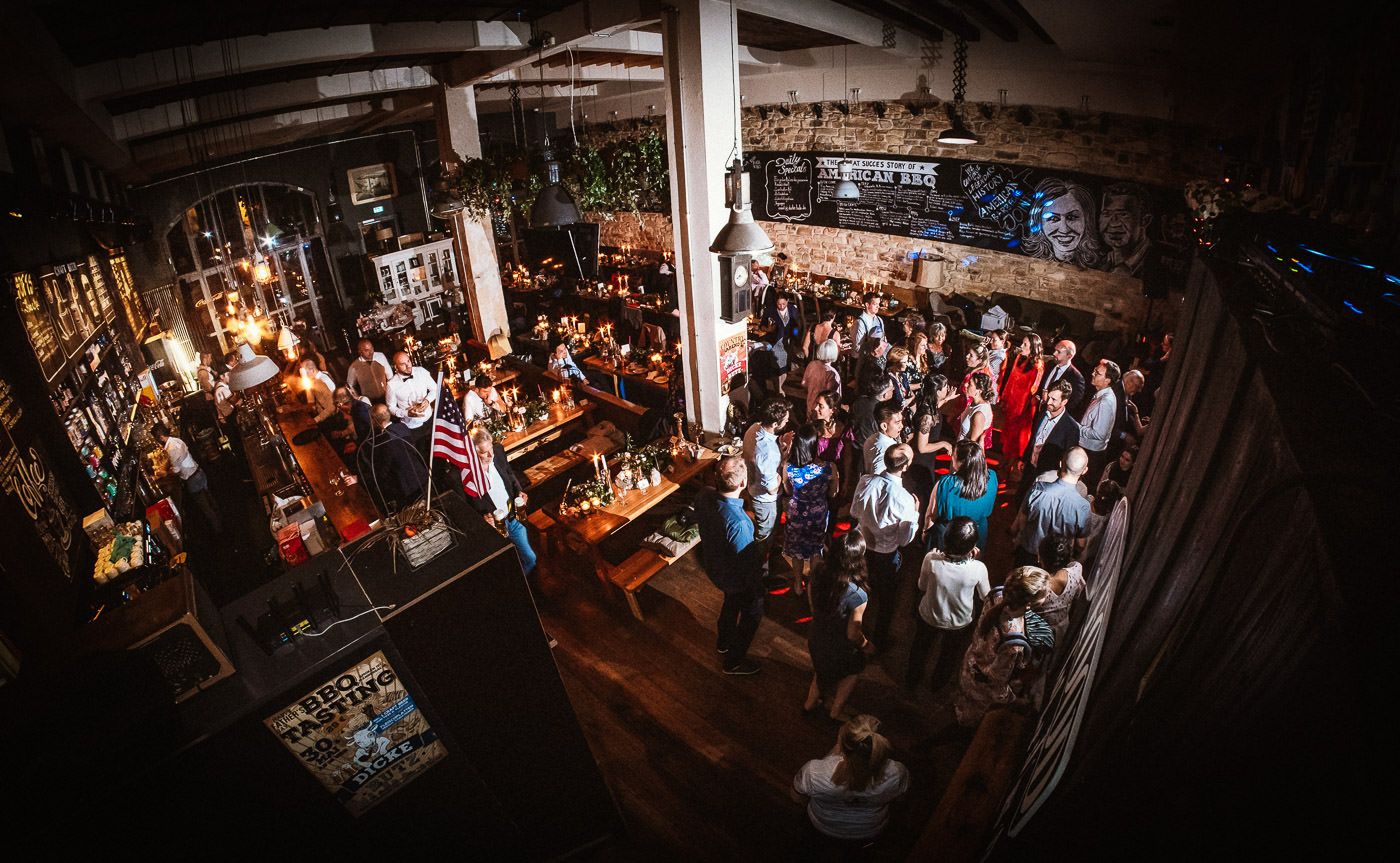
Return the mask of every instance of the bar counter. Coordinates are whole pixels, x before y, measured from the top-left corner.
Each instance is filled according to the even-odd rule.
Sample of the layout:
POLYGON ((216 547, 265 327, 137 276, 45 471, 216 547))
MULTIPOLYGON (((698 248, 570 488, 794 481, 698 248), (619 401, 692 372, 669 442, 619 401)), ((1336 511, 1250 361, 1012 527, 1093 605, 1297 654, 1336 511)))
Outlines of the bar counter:
POLYGON ((324 505, 327 515, 341 537, 342 546, 359 538, 379 519, 379 512, 362 483, 346 484, 340 481, 341 472, 346 466, 324 435, 319 433, 306 443, 297 443, 297 435, 317 427, 307 411, 296 406, 281 405, 277 410, 277 423, 314 498, 324 505))

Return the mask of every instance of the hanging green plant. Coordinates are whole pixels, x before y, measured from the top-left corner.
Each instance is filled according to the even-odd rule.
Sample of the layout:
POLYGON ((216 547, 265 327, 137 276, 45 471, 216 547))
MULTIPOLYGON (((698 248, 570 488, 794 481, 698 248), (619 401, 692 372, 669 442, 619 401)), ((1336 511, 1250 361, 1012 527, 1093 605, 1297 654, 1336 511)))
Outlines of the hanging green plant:
POLYGON ((664 137, 653 131, 646 131, 635 136, 616 139, 600 146, 592 143, 580 143, 573 151, 567 164, 576 200, 581 210, 597 213, 607 220, 619 212, 670 212, 669 171, 664 137))
POLYGON ((489 218, 493 214, 513 216, 527 212, 543 184, 538 170, 528 170, 523 180, 518 177, 518 157, 501 154, 494 154, 479 158, 471 158, 463 160, 459 174, 458 190, 466 204, 467 213, 477 218, 489 218))

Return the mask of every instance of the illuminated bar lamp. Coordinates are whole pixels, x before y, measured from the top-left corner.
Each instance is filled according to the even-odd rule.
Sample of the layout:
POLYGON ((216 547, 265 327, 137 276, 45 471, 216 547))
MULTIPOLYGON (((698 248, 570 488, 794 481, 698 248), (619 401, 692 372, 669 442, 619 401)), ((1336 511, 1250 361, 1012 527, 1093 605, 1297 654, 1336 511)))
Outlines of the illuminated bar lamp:
POLYGON ((280 372, 279 366, 268 357, 255 353, 251 347, 246 343, 238 346, 239 364, 229 372, 229 384, 232 389, 240 392, 267 382, 279 376, 280 372))

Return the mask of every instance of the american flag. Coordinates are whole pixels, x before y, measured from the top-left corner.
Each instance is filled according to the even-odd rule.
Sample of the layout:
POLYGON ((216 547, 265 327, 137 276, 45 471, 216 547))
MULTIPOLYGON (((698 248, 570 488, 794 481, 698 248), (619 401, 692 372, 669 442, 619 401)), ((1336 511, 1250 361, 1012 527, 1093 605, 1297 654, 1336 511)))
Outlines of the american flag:
POLYGON ((466 422, 462 413, 449 391, 444 397, 440 395, 440 401, 431 439, 431 455, 442 458, 460 469, 463 489, 469 497, 478 498, 484 493, 486 472, 467 433, 466 422))

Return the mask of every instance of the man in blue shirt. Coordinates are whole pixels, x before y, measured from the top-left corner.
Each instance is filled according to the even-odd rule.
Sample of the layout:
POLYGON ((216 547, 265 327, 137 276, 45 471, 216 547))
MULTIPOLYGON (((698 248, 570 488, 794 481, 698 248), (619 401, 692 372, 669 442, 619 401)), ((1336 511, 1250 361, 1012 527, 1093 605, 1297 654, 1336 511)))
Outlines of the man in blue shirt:
POLYGON ((1014 561, 1017 566, 1036 565, 1039 545, 1046 536, 1055 535, 1075 540, 1077 551, 1082 552, 1088 532, 1090 504, 1078 490, 1079 480, 1088 470, 1088 458, 1084 449, 1076 446, 1069 449, 1062 458, 1056 479, 1046 482, 1035 482, 1011 527, 1012 534, 1017 537, 1014 561))
POLYGON ((744 460, 736 455, 720 459, 716 467, 717 489, 704 488, 696 498, 695 509, 700 538, 700 562, 708 577, 725 594, 717 625, 717 649, 723 658, 723 672, 733 675, 753 675, 761 669, 747 658, 747 652, 764 614, 764 589, 762 579, 765 545, 755 540, 753 523, 745 512, 741 495, 747 485, 748 473, 744 460))

